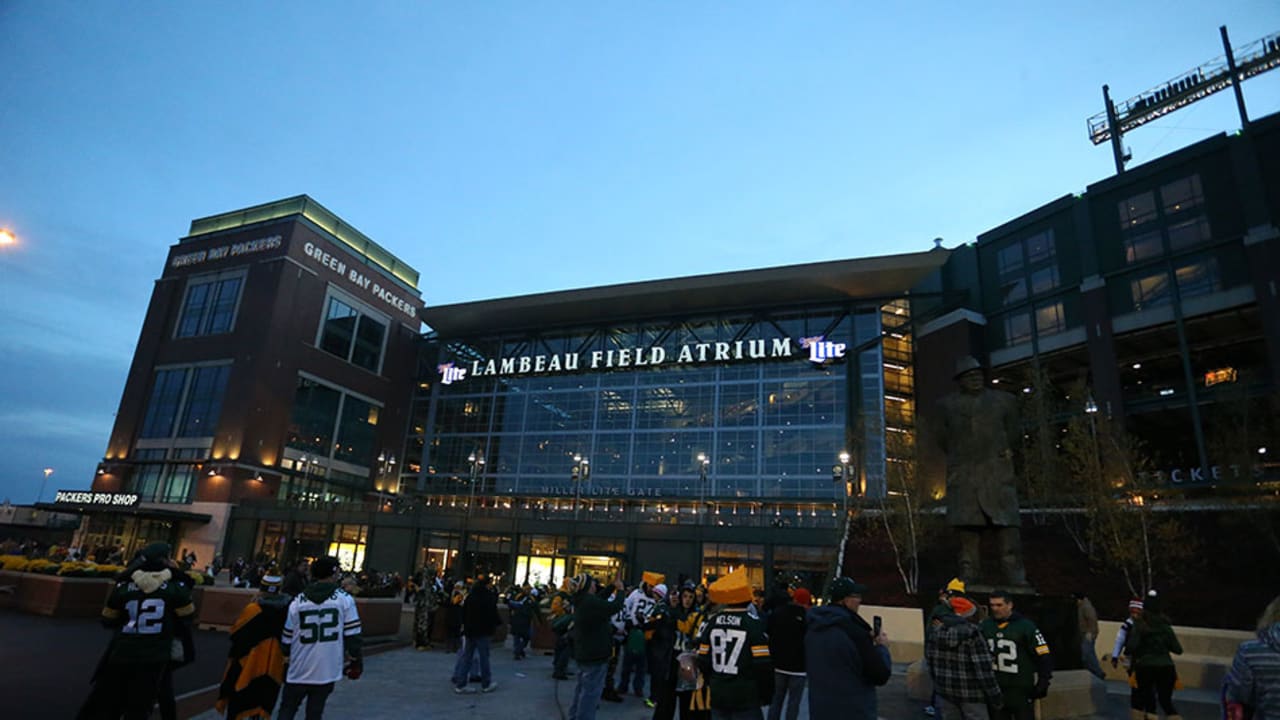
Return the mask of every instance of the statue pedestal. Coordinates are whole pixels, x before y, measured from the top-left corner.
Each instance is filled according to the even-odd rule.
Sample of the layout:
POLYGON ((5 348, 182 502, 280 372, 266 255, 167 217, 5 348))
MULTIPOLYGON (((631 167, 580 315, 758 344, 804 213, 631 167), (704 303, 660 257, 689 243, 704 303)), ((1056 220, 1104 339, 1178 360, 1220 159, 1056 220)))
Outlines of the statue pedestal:
MULTIPOLYGON (((1107 701, 1106 684, 1085 670, 1070 670, 1059 673, 1055 672, 1048 696, 1039 701, 1039 710, 1036 717, 1040 720, 1065 720, 1084 717, 1101 716, 1107 714, 1107 701)), ((925 705, 930 701, 933 689, 931 679, 923 661, 909 664, 906 675, 906 690, 908 698, 925 705)))

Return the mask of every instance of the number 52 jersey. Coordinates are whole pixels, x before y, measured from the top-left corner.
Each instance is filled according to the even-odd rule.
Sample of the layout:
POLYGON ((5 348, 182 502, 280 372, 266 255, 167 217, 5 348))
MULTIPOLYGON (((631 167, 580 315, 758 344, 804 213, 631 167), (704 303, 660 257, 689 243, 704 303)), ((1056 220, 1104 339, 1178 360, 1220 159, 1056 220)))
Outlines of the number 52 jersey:
POLYGON ((286 682, 297 684, 325 684, 335 682, 342 677, 345 658, 345 639, 362 633, 354 599, 345 591, 332 584, 315 584, 297 596, 290 604, 282 637, 289 660, 286 682))

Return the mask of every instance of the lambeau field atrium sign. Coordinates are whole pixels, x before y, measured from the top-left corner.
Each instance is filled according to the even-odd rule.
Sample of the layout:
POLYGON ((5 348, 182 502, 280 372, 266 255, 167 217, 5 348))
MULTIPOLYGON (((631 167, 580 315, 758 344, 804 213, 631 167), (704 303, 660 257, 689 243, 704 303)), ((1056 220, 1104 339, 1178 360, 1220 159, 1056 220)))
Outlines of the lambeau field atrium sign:
MULTIPOLYGON (((627 348, 581 352, 514 356, 485 360, 473 360, 468 367, 452 362, 437 365, 442 384, 448 385, 472 377, 537 375, 592 370, 651 367, 666 365, 691 365, 756 360, 793 358, 796 347, 790 338, 772 338, 686 344, 670 355, 665 347, 627 348)), ((807 350, 808 360, 820 366, 844 357, 848 344, 826 340, 824 336, 800 338, 800 348, 807 350)))

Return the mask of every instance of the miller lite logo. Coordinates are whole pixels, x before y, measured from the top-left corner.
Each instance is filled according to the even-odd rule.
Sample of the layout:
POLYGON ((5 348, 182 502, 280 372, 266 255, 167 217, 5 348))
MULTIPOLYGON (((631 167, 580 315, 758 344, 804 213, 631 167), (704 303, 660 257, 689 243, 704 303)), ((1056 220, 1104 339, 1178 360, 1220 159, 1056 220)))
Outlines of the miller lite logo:
POLYGON ((467 374, 467 369, 455 367, 453 362, 438 365, 438 370, 442 377, 441 384, 448 385, 456 381, 460 381, 465 379, 467 374))
POLYGON ((823 364, 845 356, 847 347, 846 343, 838 343, 825 340, 825 336, 800 337, 801 347, 809 350, 809 361, 818 364, 823 364))

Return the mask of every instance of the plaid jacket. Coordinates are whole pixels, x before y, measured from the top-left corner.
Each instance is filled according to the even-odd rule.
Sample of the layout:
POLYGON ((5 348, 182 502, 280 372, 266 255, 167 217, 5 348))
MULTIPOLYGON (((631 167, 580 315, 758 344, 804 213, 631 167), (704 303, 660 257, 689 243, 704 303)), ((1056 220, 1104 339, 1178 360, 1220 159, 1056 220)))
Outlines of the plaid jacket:
POLYGON ((992 658, 981 632, 977 626, 955 615, 948 615, 932 623, 926 633, 925 654, 937 694, 955 703, 985 703, 997 706, 1002 700, 1002 693, 996 680, 992 658))

